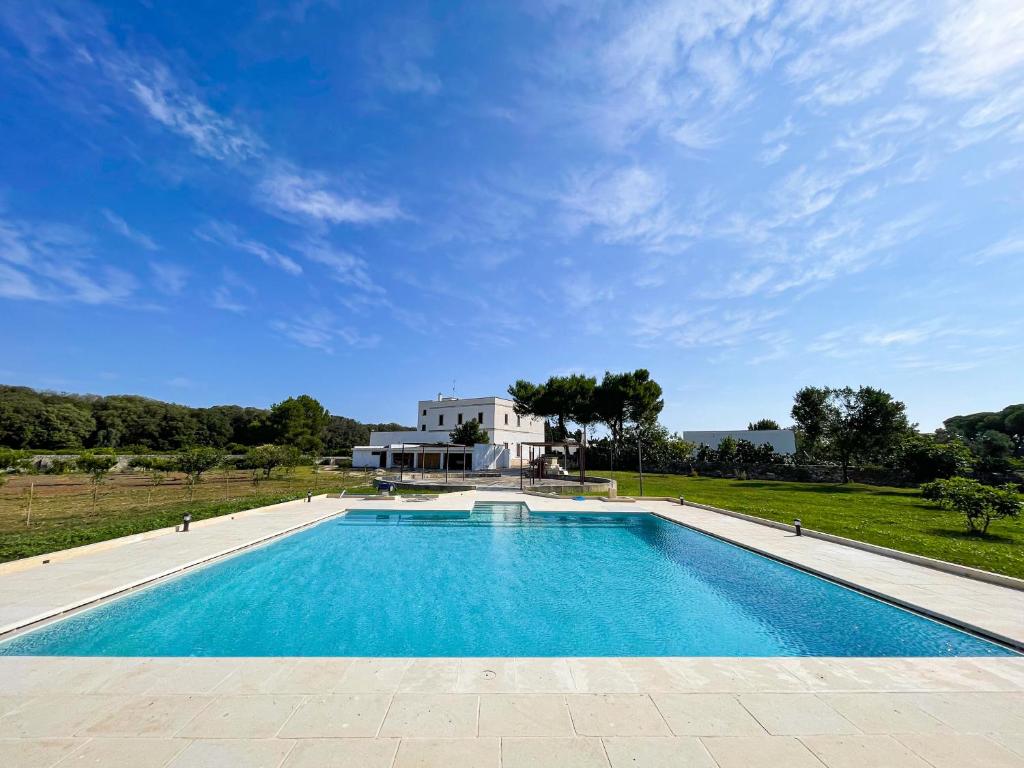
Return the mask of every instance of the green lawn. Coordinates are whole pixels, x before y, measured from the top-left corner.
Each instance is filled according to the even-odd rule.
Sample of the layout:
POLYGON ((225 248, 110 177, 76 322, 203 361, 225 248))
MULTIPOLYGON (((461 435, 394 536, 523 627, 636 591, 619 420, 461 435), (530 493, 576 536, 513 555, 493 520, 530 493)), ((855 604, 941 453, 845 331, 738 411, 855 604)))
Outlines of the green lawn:
MULTIPOLYGON (((916 489, 849 484, 845 485, 708 478, 644 473, 644 495, 684 497, 690 500, 787 523, 800 517, 804 527, 888 547, 1017 577, 1024 578, 1024 519, 996 521, 985 537, 968 535, 961 517, 922 500, 916 489)), ((629 472, 600 472, 617 479, 619 495, 639 494, 638 474, 629 472)))

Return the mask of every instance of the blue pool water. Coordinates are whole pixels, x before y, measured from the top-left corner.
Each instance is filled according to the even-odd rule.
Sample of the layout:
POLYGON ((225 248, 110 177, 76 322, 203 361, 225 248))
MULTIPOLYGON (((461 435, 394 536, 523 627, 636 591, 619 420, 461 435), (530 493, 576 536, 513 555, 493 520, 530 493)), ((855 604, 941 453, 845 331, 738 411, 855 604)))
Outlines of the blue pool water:
POLYGON ((95 655, 268 656, 976 656, 1010 654, 1001 647, 651 515, 536 514, 517 504, 481 504, 472 512, 355 512, 24 635, 0 645, 0 654, 95 655))

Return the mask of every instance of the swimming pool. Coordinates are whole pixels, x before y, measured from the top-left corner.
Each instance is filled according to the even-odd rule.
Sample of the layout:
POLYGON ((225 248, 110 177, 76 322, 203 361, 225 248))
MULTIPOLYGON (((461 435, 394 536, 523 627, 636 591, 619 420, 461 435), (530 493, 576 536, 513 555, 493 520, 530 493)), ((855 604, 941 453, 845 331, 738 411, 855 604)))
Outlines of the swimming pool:
POLYGON ((650 514, 532 513, 522 504, 478 504, 473 511, 357 511, 51 624, 0 645, 0 654, 167 656, 990 656, 1012 653, 1001 647, 650 514))

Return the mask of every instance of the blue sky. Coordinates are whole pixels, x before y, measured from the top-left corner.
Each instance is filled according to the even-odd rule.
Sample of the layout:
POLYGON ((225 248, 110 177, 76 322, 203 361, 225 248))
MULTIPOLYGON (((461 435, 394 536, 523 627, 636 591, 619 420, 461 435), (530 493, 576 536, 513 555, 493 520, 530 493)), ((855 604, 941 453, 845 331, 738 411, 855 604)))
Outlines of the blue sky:
POLYGON ((62 3, 13 1, 0 5, 0 302, 7 331, 0 381, 68 391, 141 394, 196 405, 233 402, 260 406, 307 391, 335 412, 367 420, 413 421, 414 400, 454 389, 460 395, 500 394, 515 378, 648 367, 665 389, 664 423, 672 429, 732 428, 766 415, 787 423, 792 393, 803 384, 873 384, 893 392, 925 429, 954 414, 1020 402, 1024 387, 1024 9, 1019 0, 771 0, 451 2, 62 3))

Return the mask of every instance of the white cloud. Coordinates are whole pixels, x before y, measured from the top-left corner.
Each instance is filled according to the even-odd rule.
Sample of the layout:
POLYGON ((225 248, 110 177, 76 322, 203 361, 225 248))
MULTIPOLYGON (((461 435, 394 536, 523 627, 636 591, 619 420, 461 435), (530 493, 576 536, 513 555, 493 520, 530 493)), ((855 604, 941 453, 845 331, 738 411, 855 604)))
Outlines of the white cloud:
POLYGON ((1017 232, 999 240, 967 257, 967 261, 976 264, 981 264, 1011 256, 1024 256, 1024 232, 1017 232))
POLYGON ((103 209, 102 212, 110 225, 117 233, 148 250, 154 251, 160 248, 151 237, 130 227, 124 219, 108 209, 103 209))
POLYGON ((331 278, 339 283, 359 289, 363 291, 378 293, 383 290, 373 281, 370 275, 367 263, 362 259, 346 251, 336 248, 326 241, 317 239, 303 244, 298 247, 306 258, 329 268, 331 278))
POLYGON ((866 69, 849 68, 839 71, 827 79, 817 82, 804 98, 825 107, 846 106, 863 100, 880 92, 900 67, 901 60, 889 57, 881 60, 866 69))
POLYGON ((341 324, 333 314, 326 310, 321 309, 290 319, 277 320, 271 323, 272 328, 286 338, 299 345, 330 354, 332 354, 337 342, 353 348, 365 349, 377 346, 381 340, 378 334, 363 334, 348 326, 341 324))
POLYGON ((161 65, 148 72, 141 72, 126 84, 149 115, 166 127, 190 140, 198 153, 222 161, 237 161, 246 160, 262 154, 263 148, 262 142, 246 128, 219 114, 180 86, 161 65))
POLYGON ((16 220, 4 216, 0 214, 0 294, 8 298, 61 302, 71 301, 97 305, 119 303, 128 298, 136 289, 136 281, 129 273, 104 263, 94 252, 92 242, 86 234, 74 227, 46 222, 16 220))
POLYGON ((256 256, 267 265, 282 269, 290 274, 297 275, 302 273, 302 268, 296 261, 261 242, 246 237, 237 226, 229 223, 211 220, 201 227, 195 230, 195 235, 203 241, 230 248, 256 256))
POLYGON ((150 269, 153 274, 153 282, 156 288, 162 292, 171 295, 179 295, 184 289, 188 281, 189 271, 176 264, 161 262, 149 262, 150 269))
POLYGON ((328 188, 328 181, 322 174, 301 172, 294 168, 286 167, 273 171, 262 180, 259 187, 261 201, 273 208, 286 213, 295 214, 330 223, 372 223, 399 218, 403 214, 395 201, 369 202, 358 197, 343 195, 328 188))
POLYGON ((947 12, 937 25, 932 38, 924 49, 926 56, 925 63, 914 80, 925 93, 956 98, 970 98, 990 94, 1004 87, 1008 78, 1020 78, 1024 57, 1024 5, 1018 0, 957 0, 946 4, 947 12))

